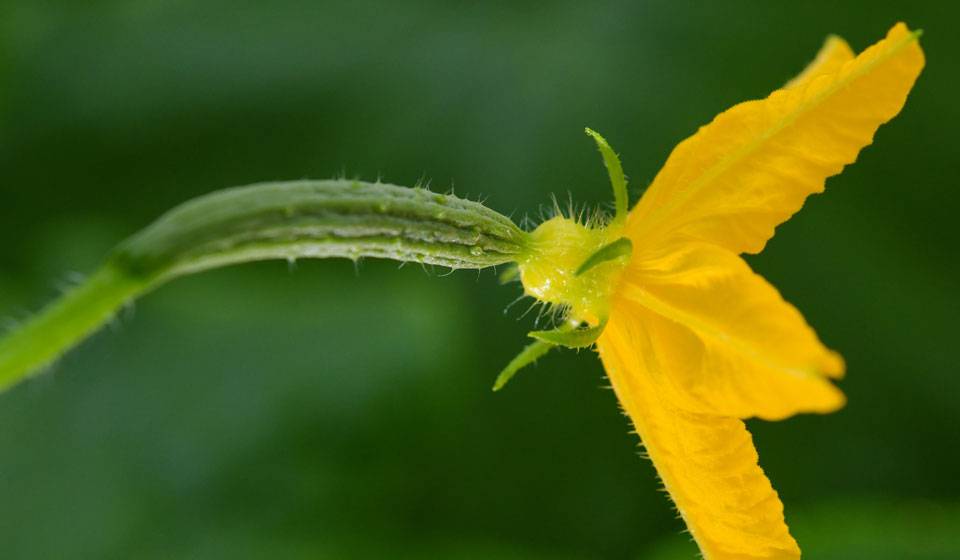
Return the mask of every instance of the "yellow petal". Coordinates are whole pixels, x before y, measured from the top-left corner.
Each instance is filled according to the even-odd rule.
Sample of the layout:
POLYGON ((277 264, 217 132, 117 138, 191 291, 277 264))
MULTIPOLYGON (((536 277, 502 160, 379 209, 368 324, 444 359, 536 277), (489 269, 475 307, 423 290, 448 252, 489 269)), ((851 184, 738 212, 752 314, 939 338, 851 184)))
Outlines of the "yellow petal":
POLYGON ((649 342, 644 340, 646 329, 639 316, 619 314, 607 327, 598 344, 601 358, 618 398, 630 417, 664 484, 706 560, 784 560, 800 558, 800 552, 784 521, 782 504, 757 462, 758 458, 750 435, 740 419, 693 413, 677 408, 659 392, 647 358, 653 354, 649 342))
POLYGON ((785 85, 783 89, 799 88, 804 86, 815 77, 825 74, 837 73, 845 63, 855 58, 855 54, 846 42, 838 36, 829 36, 812 62, 798 75, 785 85))
POLYGON ((806 77, 794 87, 774 91, 767 99, 742 103, 721 114, 691 137, 679 144, 629 217, 628 234, 636 245, 642 242, 650 243, 667 236, 684 236, 708 241, 738 252, 760 252, 776 227, 799 209, 808 195, 822 191, 825 179, 840 172, 845 165, 854 162, 861 148, 871 143, 877 128, 899 112, 925 61, 915 35, 902 24, 895 25, 886 38, 831 72, 806 77))
POLYGON ((796 308, 784 301, 776 289, 749 268, 742 258, 722 248, 704 243, 688 243, 638 254, 624 273, 613 307, 621 313, 641 314, 650 311, 645 320, 651 356, 648 357, 661 389, 678 406, 691 411, 747 418, 755 416, 773 421, 801 412, 830 412, 844 405, 844 396, 825 377, 840 377, 845 369, 841 357, 824 346, 796 308))

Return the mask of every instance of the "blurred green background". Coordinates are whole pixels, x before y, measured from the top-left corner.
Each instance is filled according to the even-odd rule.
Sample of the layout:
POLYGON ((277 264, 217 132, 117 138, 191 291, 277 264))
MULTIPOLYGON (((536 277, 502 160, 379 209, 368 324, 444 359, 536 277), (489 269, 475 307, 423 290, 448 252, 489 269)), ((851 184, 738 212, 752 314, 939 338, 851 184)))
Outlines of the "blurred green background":
MULTIPOLYGON (((828 33, 841 33, 858 50, 881 38, 897 19, 923 29, 928 65, 900 117, 880 130, 874 146, 779 232, 763 255, 750 259, 848 360, 847 407, 835 415, 751 424, 763 465, 785 501, 788 521, 809 559, 950 559, 960 557, 960 371, 956 359, 959 278, 957 172, 959 4, 944 2, 491 2, 473 6, 444 2, 249 2, 5 0, 0 9, 0 316, 10 321, 25 317, 95 266, 112 245, 185 199, 223 187, 273 179, 356 177, 411 185, 424 178, 437 189, 478 197, 506 214, 535 216, 551 194, 593 204, 610 199, 604 170, 583 126, 595 127, 613 143, 636 187, 648 184, 674 144, 735 102, 763 96, 804 67, 828 33)), ((492 272, 441 274, 384 262, 304 262, 245 265, 178 281, 147 297, 46 374, 0 396, 0 558, 320 558, 671 559, 696 555, 606 385, 598 360, 590 352, 552 354, 496 395, 489 390, 495 374, 521 347, 532 322, 505 308, 520 288, 498 286, 492 272)))

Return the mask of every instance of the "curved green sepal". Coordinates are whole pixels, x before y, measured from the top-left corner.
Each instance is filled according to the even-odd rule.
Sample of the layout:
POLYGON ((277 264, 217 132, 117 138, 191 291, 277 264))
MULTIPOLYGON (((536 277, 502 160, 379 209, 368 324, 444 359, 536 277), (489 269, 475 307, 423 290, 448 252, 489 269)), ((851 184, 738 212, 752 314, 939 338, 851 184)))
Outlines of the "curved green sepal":
POLYGON ((498 280, 501 285, 507 284, 520 279, 520 271, 518 266, 514 264, 508 264, 506 268, 498 274, 498 280))
POLYGON ((607 141, 597 132, 589 128, 585 128, 586 134, 592 137, 596 143, 601 154, 611 182, 614 193, 615 209, 615 220, 620 221, 625 220, 628 210, 629 201, 628 199, 627 182, 619 158, 607 141))
POLYGON ((514 358, 510 362, 499 374, 496 379, 493 387, 493 391, 498 391, 504 387, 513 377, 519 370, 534 362, 555 347, 556 345, 538 340, 527 346, 514 358))
POLYGON ((553 345, 562 346, 569 348, 582 348, 590 346, 595 343, 602 333, 606 324, 606 319, 596 326, 580 329, 571 329, 563 327, 548 331, 533 331, 527 334, 536 340, 553 345))
POLYGON ((587 258, 578 268, 575 272, 575 276, 579 276, 598 265, 622 257, 632 255, 632 243, 628 238, 624 237, 603 246, 587 258))

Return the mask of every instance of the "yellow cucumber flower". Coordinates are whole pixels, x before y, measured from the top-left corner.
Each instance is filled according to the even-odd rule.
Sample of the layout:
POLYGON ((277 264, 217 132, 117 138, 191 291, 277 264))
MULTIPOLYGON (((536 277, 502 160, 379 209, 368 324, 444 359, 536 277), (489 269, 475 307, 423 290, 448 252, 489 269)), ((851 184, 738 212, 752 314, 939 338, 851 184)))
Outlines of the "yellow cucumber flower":
POLYGON ((532 251, 518 266, 526 293, 566 311, 564 325, 555 331, 531 333, 538 340, 511 364, 507 376, 554 345, 589 346, 594 341, 618 399, 629 416, 663 482, 706 560, 799 559, 800 550, 785 524, 782 503, 758 463, 758 455, 742 419, 754 417, 775 421, 802 412, 828 413, 844 405, 844 395, 830 382, 845 373, 842 357, 824 346, 799 312, 739 256, 761 251, 778 226, 801 208, 807 195, 823 191, 825 179, 837 174, 871 142, 878 127, 898 114, 925 61, 915 34, 900 22, 879 42, 856 56, 842 39, 830 37, 812 64, 795 79, 765 99, 736 104, 676 147, 637 205, 626 214, 626 190, 618 159, 599 135, 595 135, 617 192, 618 215, 607 225, 592 227, 561 216, 545 222, 532 233, 532 251))

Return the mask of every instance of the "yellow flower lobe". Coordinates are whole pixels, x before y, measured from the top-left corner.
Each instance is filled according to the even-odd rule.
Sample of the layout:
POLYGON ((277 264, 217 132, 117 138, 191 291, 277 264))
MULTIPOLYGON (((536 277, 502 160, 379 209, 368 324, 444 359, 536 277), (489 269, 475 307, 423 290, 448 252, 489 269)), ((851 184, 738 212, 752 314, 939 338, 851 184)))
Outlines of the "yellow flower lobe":
POLYGON ((774 421, 802 412, 830 412, 844 405, 844 395, 829 381, 845 373, 842 357, 825 347, 797 309, 786 302, 772 285, 751 270, 739 253, 761 251, 778 226, 799 210, 807 196, 823 191, 825 180, 856 160, 859 151, 871 143, 877 128, 898 114, 925 62, 916 37, 903 23, 895 25, 884 39, 855 57, 844 41, 831 37, 806 71, 765 99, 742 103, 724 112, 676 147, 646 193, 630 213, 624 231, 636 250, 610 297, 610 318, 597 344, 605 369, 621 404, 630 417, 670 495, 706 560, 796 560, 801 551, 789 532, 778 495, 759 466, 757 454, 742 419, 757 417, 774 421))

